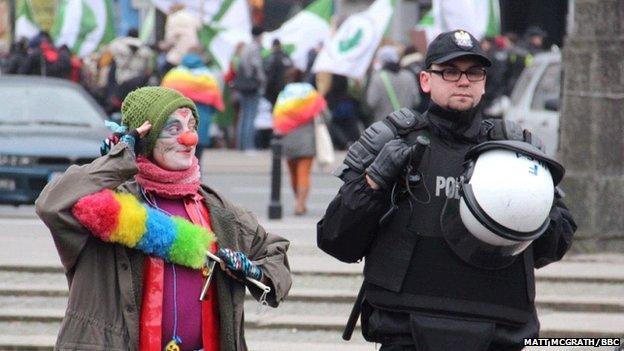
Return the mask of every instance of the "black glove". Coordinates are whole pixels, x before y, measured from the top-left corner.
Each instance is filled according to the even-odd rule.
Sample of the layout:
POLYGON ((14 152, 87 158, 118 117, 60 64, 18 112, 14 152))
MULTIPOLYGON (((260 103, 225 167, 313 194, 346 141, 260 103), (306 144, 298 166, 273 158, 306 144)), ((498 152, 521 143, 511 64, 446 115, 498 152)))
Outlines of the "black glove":
POLYGON ((410 154, 412 149, 403 139, 393 139, 384 145, 380 152, 372 163, 366 170, 366 174, 377 184, 384 189, 390 188, 397 178, 405 169, 410 158, 410 154))
POLYGON ((522 127, 518 124, 512 121, 497 119, 491 119, 483 122, 487 125, 485 125, 486 133, 488 140, 514 140, 526 142, 536 147, 545 153, 545 148, 541 139, 522 127))
POLYGON ((524 141, 536 147, 543 152, 545 152, 545 146, 541 139, 534 134, 533 134, 529 131, 525 129, 523 132, 524 134, 524 141))
POLYGON ((487 136, 488 140, 513 140, 524 141, 524 135, 522 127, 518 124, 514 122, 505 120, 497 119, 491 119, 486 121, 487 136))

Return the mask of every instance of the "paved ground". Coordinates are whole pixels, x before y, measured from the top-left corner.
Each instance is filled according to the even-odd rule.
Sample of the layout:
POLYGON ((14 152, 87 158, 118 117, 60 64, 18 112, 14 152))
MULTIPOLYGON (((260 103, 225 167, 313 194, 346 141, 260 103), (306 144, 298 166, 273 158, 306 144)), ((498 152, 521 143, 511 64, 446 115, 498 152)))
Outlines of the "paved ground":
MULTIPOLYGON (((254 312, 248 314, 249 323, 255 323, 255 329, 248 332, 249 339, 254 341, 254 350, 306 350, 343 351, 375 350, 374 345, 365 345, 359 336, 351 345, 339 341, 339 332, 331 331, 332 344, 325 343, 328 333, 305 330, 309 326, 338 330, 344 321, 361 280, 361 265, 343 264, 316 249, 315 224, 322 216, 327 205, 342 183, 325 170, 314 169, 312 190, 309 201, 309 213, 300 217, 293 216, 293 199, 285 170, 282 176, 282 198, 284 217, 280 220, 267 220, 270 191, 270 153, 264 152, 248 155, 233 152, 215 151, 205 154, 203 160, 203 179, 231 200, 255 212, 266 228, 291 240, 290 259, 295 277, 292 298, 281 308, 260 319, 254 312), (261 342, 268 333, 261 324, 280 328, 270 333, 277 340, 297 340, 297 342, 261 342), (305 324, 305 314, 311 314, 305 324)), ((582 327, 603 325, 605 330, 619 331, 624 329, 624 254, 592 254, 567 257, 565 261, 537 271, 539 302, 541 306, 540 317, 544 325, 562 326, 561 333, 572 333, 582 327), (589 314, 578 313, 579 308, 589 314), (581 322, 566 323, 572 319, 581 322), (565 329, 571 325, 576 329, 565 329)), ((59 309, 41 310, 53 301, 63 308, 65 283, 60 274, 60 263, 48 231, 36 217, 32 206, 13 207, 0 206, 0 272, 0 284, 0 295, 16 295, 30 290, 35 297, 12 297, 0 301, 0 321, 7 316, 24 314, 23 310, 16 309, 12 302, 39 305, 39 318, 58 318, 59 309), (10 267, 33 268, 40 273, 16 272, 10 267), (36 297, 50 292, 59 298, 36 297), (20 285, 23 289, 11 288, 11 284, 20 285)), ((31 344, 50 345, 53 336, 34 337, 31 344)), ((28 342, 5 334, 6 330, 0 330, 0 341, 16 338, 15 344, 28 342)), ((559 348, 564 351, 581 349, 559 348)), ((526 348, 535 351, 542 348, 526 348)), ((557 348, 542 349, 548 351, 557 348)))

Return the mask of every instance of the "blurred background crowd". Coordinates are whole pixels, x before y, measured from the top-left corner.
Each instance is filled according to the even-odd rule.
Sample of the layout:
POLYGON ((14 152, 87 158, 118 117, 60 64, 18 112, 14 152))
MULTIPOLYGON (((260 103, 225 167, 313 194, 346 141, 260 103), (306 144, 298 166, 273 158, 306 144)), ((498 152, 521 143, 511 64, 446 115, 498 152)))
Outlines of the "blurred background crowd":
MULTIPOLYGON (((112 119, 119 119, 121 103, 126 95, 134 89, 147 85, 165 85, 183 91, 197 102, 203 114, 200 145, 206 148, 235 148, 251 152, 269 147, 273 129, 273 111, 279 95, 288 83, 308 82, 325 98, 330 115, 327 122, 334 148, 344 150, 358 138, 363 129, 399 107, 412 107, 422 112, 428 105, 427 97, 419 90, 418 75, 422 68, 427 35, 431 36, 427 21, 441 11, 458 6, 459 2, 431 1, 419 5, 420 21, 413 25, 411 37, 404 41, 406 35, 385 35, 378 40, 363 75, 340 74, 339 70, 315 70, 315 61, 328 42, 317 38, 298 38, 306 43, 304 53, 293 53, 293 46, 284 32, 289 22, 282 24, 264 10, 277 5, 255 1, 248 3, 249 19, 238 34, 231 36, 223 46, 231 50, 224 54, 215 52, 220 27, 213 25, 224 9, 207 9, 216 5, 200 1, 201 11, 197 10, 195 2, 155 0, 137 28, 126 26, 124 34, 117 36, 104 33, 90 51, 85 49, 88 36, 80 36, 74 40, 68 39, 67 25, 57 18, 49 32, 37 25, 30 0, 19 0, 14 3, 14 33, 10 47, 0 57, 2 74, 11 74, 56 77, 70 80, 82 85, 112 119), (31 22, 26 30, 23 23, 25 19, 31 22), (274 31, 265 32, 268 24, 274 31)), ((545 50, 548 33, 537 24, 524 21, 522 32, 501 30, 500 9, 496 15, 496 25, 477 34, 494 64, 488 71, 486 93, 481 107, 487 117, 501 118, 509 102, 509 97, 522 71, 530 65, 534 56, 545 50)), ((291 23, 296 15, 309 11, 330 19, 330 33, 335 33, 347 16, 335 16, 337 4, 331 1, 319 0, 302 2, 290 1, 298 6, 290 6, 291 23)), ((73 1, 67 0, 59 2, 66 16, 73 1)), ((498 8, 506 1, 483 1, 498 8)), ((402 17, 390 14, 391 20, 402 17)), ((81 19, 79 24, 83 29, 85 20, 81 19)))

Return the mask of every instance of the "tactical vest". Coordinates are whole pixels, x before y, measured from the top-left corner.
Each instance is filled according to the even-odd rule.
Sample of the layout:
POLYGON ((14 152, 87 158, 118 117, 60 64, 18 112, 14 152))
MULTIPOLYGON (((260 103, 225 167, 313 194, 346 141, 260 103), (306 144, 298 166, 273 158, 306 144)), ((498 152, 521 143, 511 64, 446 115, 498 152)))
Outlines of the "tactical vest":
MULTIPOLYGON (((456 192, 456 178, 462 173, 465 153, 475 144, 444 139, 427 129, 413 131, 405 137, 412 144, 417 136, 424 134, 430 139, 430 147, 425 153, 419 169, 423 176, 423 183, 412 189, 415 199, 405 195, 397 203, 398 209, 387 224, 380 229, 366 258, 364 274, 367 285, 366 300, 376 307, 402 311, 409 310, 481 317, 503 323, 518 324, 527 323, 534 310, 534 283, 531 247, 508 267, 495 270, 486 270, 473 267, 463 261, 451 251, 442 236, 440 219, 443 208, 448 197, 450 206, 458 207, 459 196, 456 192)), ((455 215, 459 218, 459 211, 455 210, 455 215)))

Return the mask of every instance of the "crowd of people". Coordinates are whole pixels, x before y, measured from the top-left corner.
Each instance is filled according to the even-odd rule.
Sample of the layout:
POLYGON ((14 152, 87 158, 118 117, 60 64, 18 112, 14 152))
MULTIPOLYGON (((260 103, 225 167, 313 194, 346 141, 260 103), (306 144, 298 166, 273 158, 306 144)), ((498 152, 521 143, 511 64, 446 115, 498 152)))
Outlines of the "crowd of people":
MULTIPOLYGON (((421 61, 413 50, 403 57, 395 47, 381 47, 369 83, 361 86, 345 77, 305 73, 293 67, 277 40, 264 60, 260 43, 261 30, 255 28, 253 43, 240 47, 227 79, 240 105, 237 144, 242 150, 252 150, 258 111, 272 105, 273 131, 282 138, 296 200, 296 214, 305 213, 311 163, 320 140, 314 129, 324 123, 334 124, 334 137, 346 147, 356 137, 338 174, 344 183, 317 224, 317 247, 343 262, 364 262, 363 284, 342 337, 349 338, 359 317, 363 338, 381 345, 379 351, 522 350, 528 339, 539 338, 540 327, 535 304, 535 270, 562 259, 570 247, 577 227, 558 185, 564 179, 565 167, 546 153, 539 138, 511 121, 482 118, 481 101, 486 92, 487 68, 496 65, 479 41, 464 30, 445 31, 433 40, 422 60, 417 83, 401 63, 414 67, 421 61), (355 97, 358 91, 376 100, 371 120, 362 119, 363 102, 355 97), (423 114, 411 108, 424 103, 417 87, 429 98, 423 114), (372 120, 374 124, 358 137, 357 128, 372 120)), ((70 299, 54 348, 74 350, 88 349, 247 351, 244 315, 245 289, 261 304, 277 307, 287 296, 293 283, 287 253, 290 243, 286 238, 267 232, 252 213, 237 206, 202 181, 201 150, 211 143, 204 125, 228 105, 200 54, 192 51, 163 58, 161 86, 141 87, 130 92, 121 100, 121 126, 103 145, 100 157, 85 165, 74 165, 44 188, 35 205, 37 214, 51 232, 68 281, 70 299)), ((107 75, 123 85, 137 78, 124 72, 128 61, 115 60, 107 75)), ((136 60, 136 66, 149 81, 148 67, 136 60)), ((139 44, 133 53, 148 52, 139 44)), ((147 54, 135 56, 147 62, 147 54)))
MULTIPOLYGON (((210 102, 193 100, 201 105, 202 127, 199 150, 209 147, 228 147, 250 152, 254 150, 268 148, 273 134, 272 115, 278 95, 286 86, 285 75, 294 65, 278 39, 274 40, 270 49, 262 48, 262 27, 252 28, 252 42, 239 44, 229 66, 222 69, 202 47, 198 35, 201 23, 195 15, 178 6, 168 15, 163 40, 150 46, 139 39, 137 29, 130 29, 126 36, 118 37, 89 56, 81 58, 73 54, 67 46, 56 47, 50 35, 44 31, 30 40, 23 38, 13 43, 9 54, 1 60, 3 74, 40 75, 70 79, 84 86, 110 117, 118 118, 122 100, 134 89, 149 85, 160 85, 170 70, 180 67, 196 72, 199 67, 203 67, 200 74, 215 82, 220 98, 210 102)), ((334 148, 344 150, 355 141, 366 127, 384 117, 399 106, 408 106, 422 112, 428 107, 428 97, 420 89, 417 77, 423 66, 423 55, 412 46, 404 47, 395 43, 384 43, 377 52, 366 78, 361 81, 334 74, 316 74, 311 71, 316 55, 321 49, 322 43, 309 52, 307 67, 301 74, 303 80, 313 85, 326 99, 331 116, 327 121, 334 148)), ((486 37, 480 43, 494 64, 488 70, 488 83, 482 105, 484 114, 489 117, 502 117, 503 109, 499 107, 510 94, 522 70, 531 63, 533 55, 543 50, 544 31, 535 26, 529 28, 521 41, 514 33, 494 37, 486 37)))

